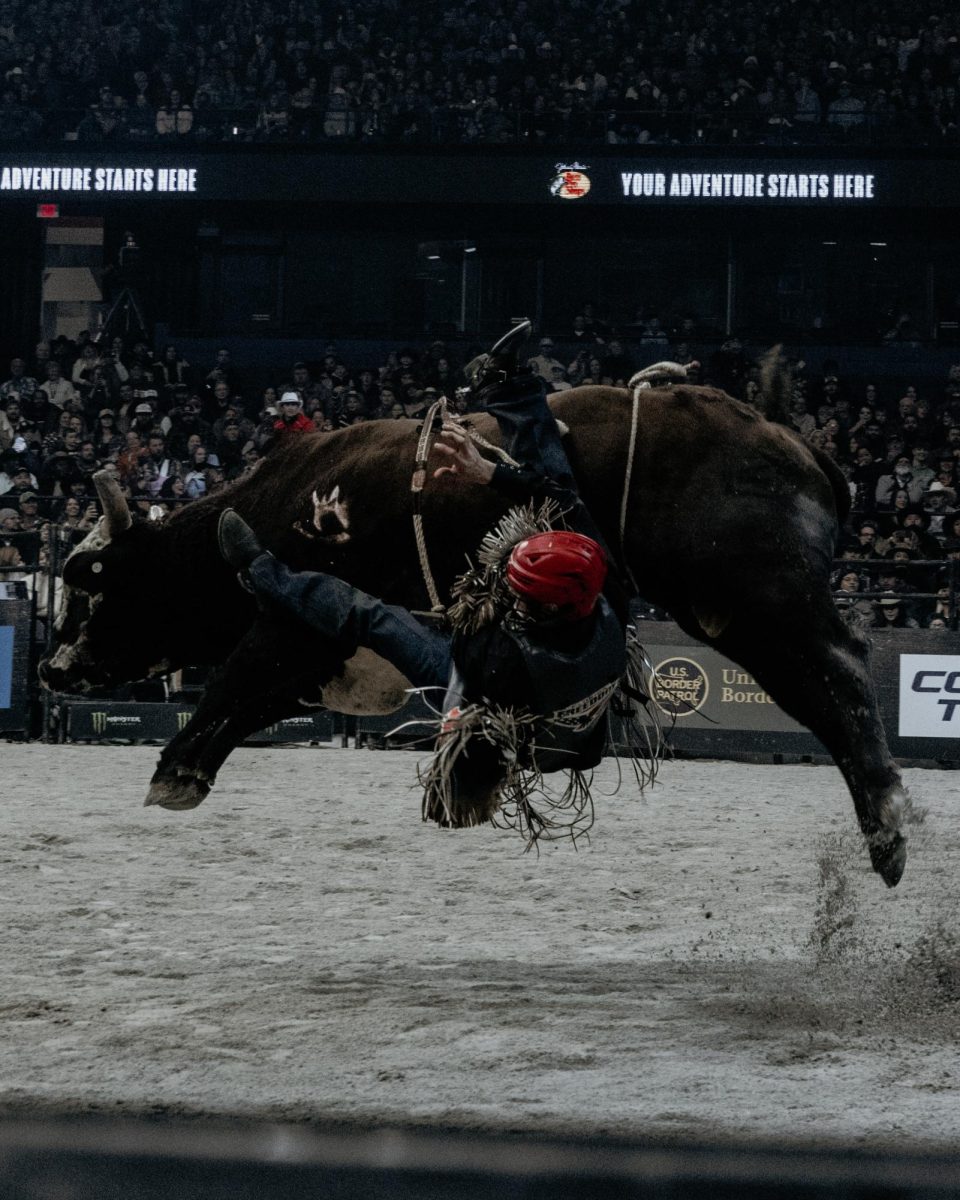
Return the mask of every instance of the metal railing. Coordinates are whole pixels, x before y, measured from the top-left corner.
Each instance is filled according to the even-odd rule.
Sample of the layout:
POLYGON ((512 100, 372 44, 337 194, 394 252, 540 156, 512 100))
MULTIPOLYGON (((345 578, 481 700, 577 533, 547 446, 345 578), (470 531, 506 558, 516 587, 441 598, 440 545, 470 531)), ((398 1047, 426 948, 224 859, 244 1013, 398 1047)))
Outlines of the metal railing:
POLYGON ((870 586, 851 592, 835 588, 831 594, 841 607, 853 607, 859 602, 867 602, 875 609, 893 594, 900 601, 906 614, 919 622, 925 617, 931 620, 937 603, 941 587, 947 590, 945 627, 954 631, 960 628, 960 614, 957 609, 960 598, 960 561, 952 559, 922 559, 896 563, 898 574, 907 584, 912 577, 920 586, 905 592, 896 588, 881 589, 873 583, 884 567, 890 569, 891 559, 878 558, 838 558, 833 561, 833 569, 850 572, 856 571, 870 582, 870 586), (936 590, 931 591, 924 587, 934 573, 945 580, 936 590))

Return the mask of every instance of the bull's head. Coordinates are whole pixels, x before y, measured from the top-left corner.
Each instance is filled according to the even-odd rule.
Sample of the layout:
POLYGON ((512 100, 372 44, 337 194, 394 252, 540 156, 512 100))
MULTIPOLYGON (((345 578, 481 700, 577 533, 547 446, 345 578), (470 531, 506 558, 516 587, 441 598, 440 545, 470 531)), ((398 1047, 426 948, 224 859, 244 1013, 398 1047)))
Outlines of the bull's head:
POLYGON ((134 525, 125 498, 114 476, 102 470, 93 477, 104 514, 95 528, 67 558, 63 572, 63 592, 55 624, 55 643, 51 654, 39 664, 40 683, 54 691, 77 691, 139 679, 168 669, 156 640, 157 621, 163 624, 161 588, 156 586, 167 573, 160 529, 149 524, 134 525))

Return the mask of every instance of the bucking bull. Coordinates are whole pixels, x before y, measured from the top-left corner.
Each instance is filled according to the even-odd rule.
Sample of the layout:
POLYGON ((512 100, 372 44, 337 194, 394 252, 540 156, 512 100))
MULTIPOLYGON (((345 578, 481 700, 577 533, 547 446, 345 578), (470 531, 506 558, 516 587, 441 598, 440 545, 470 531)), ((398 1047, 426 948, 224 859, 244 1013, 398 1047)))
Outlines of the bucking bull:
MULTIPOLYGON (((195 664, 216 667, 192 719, 162 752, 146 802, 174 809, 192 808, 206 798, 228 753, 254 732, 316 704, 343 713, 388 713, 403 704, 406 680, 368 650, 345 662, 335 642, 315 636, 295 621, 260 610, 217 551, 219 513, 230 505, 253 527, 263 544, 296 569, 321 569, 394 603, 420 611, 430 607, 413 533, 411 483, 419 427, 414 420, 364 423, 330 434, 291 435, 251 473, 223 491, 187 506, 161 524, 133 523, 117 483, 101 472, 96 481, 105 516, 65 563, 63 600, 56 624, 57 645, 39 669, 43 685, 59 693, 115 685, 195 664)), ((585 500, 611 546, 621 552, 645 598, 668 611, 683 629, 746 669, 783 709, 819 737, 846 778, 874 868, 891 887, 902 877, 907 851, 900 829, 906 802, 898 769, 890 756, 867 663, 868 645, 844 624, 831 600, 828 580, 838 529, 850 504, 846 484, 833 464, 783 426, 716 389, 683 385, 645 390, 634 414, 630 391, 588 386, 550 398, 554 413, 569 429, 565 445, 585 500), (637 427, 633 460, 628 468, 633 416, 637 427)), ((442 597, 506 505, 492 490, 428 478, 421 502, 430 568, 442 597)), ((478 433, 496 442, 496 423, 481 414, 472 419, 478 433)))

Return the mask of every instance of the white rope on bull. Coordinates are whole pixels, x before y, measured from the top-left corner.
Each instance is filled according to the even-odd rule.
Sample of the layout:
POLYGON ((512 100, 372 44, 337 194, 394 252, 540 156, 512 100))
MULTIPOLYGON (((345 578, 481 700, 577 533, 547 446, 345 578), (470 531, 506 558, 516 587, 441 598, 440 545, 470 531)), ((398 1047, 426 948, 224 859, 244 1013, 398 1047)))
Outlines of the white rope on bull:
POLYGON ((686 382, 688 367, 674 362, 663 361, 652 365, 634 374, 629 381, 628 388, 632 394, 632 412, 627 461, 619 517, 619 547, 624 568, 633 587, 639 594, 639 587, 627 560, 625 545, 625 534, 630 490, 637 445, 641 392, 652 388, 657 383, 686 382))

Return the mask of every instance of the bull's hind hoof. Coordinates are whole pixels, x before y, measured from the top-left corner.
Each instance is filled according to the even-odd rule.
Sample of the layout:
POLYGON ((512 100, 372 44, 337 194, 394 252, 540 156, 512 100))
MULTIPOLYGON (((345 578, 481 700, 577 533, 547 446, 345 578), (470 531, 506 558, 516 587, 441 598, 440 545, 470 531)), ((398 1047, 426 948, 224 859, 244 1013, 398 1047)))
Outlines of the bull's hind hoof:
POLYGON ((196 808, 206 797, 210 790, 209 785, 198 779, 189 777, 167 778, 154 780, 151 784, 144 805, 149 806, 157 805, 169 810, 182 811, 196 808))
POLYGON ((899 883, 905 868, 907 857, 907 849, 906 840, 898 832, 893 838, 882 843, 873 843, 870 847, 870 854, 873 868, 881 877, 888 887, 894 887, 899 883))

